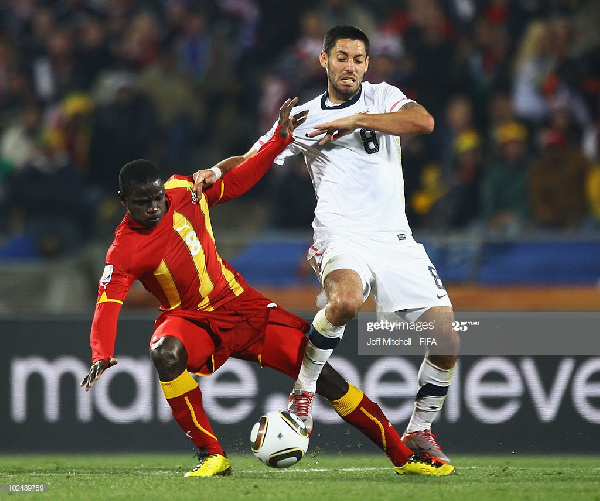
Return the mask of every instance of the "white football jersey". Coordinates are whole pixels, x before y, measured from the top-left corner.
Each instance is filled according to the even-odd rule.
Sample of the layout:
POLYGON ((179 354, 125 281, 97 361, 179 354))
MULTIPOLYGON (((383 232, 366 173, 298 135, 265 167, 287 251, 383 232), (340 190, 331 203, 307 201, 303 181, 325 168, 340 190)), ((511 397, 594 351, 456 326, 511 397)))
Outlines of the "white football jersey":
MULTIPOLYGON (((298 154, 303 155, 313 181, 317 199, 313 226, 316 231, 370 234, 374 236, 380 232, 411 233, 406 216, 400 144, 400 137, 364 129, 358 129, 334 142, 329 141, 322 146, 318 144, 323 135, 308 139, 305 135, 314 130, 314 126, 339 118, 360 113, 371 113, 376 114, 397 111, 410 100, 397 88, 386 83, 374 84, 364 81, 359 92, 352 100, 336 105, 329 102, 326 93, 302 105, 295 107, 292 114, 308 109, 309 113, 306 121, 293 132, 294 140, 274 161, 281 165, 287 157, 298 154)), ((254 147, 257 151, 273 134, 275 126, 255 143, 254 147)))

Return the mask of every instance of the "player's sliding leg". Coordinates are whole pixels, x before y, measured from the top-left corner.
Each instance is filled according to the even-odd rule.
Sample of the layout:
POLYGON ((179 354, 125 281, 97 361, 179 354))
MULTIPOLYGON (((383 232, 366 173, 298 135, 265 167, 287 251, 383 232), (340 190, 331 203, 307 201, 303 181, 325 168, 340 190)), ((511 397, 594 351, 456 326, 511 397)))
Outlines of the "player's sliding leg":
POLYGON ((231 474, 230 464, 210 425, 208 418, 202 406, 202 395, 197 382, 186 369, 187 355, 182 342, 178 339, 170 336, 165 336, 151 346, 151 357, 158 372, 161 388, 171 408, 173 416, 185 433, 199 450, 198 454, 199 462, 195 468, 184 475, 188 477, 211 477, 217 475, 227 475, 231 474))
POLYGON ((415 454, 402 442, 401 438, 378 405, 372 401, 359 389, 344 380, 328 363, 323 370, 317 384, 317 391, 322 395, 328 397, 331 405, 342 419, 359 430, 380 448, 387 456, 393 464, 398 474, 443 475, 448 475, 454 471, 454 467, 436 459, 422 454, 415 454))
MULTIPOLYGON (((435 354, 431 351, 423 360, 418 373, 418 389, 412 414, 402 440, 412 451, 425 453, 442 461, 450 463, 450 460, 437 443, 436 436, 431 433, 432 424, 442 408, 451 383, 457 358, 455 354, 447 355, 435 354)), ((431 334, 440 340, 440 346, 436 350, 445 353, 456 353, 458 349, 458 336, 451 328, 453 317, 450 308, 444 310, 441 315, 445 314, 449 317, 444 319, 437 315, 436 330, 431 334), (443 331, 439 326, 448 325, 447 329, 443 331)), ((422 318, 431 318, 436 312, 428 311, 422 318)))
POLYGON ((315 315, 311 328, 308 334, 308 342, 302 364, 290 398, 289 410, 302 419, 310 433, 313 427, 312 410, 312 404, 316 390, 316 384, 323 367, 342 338, 346 324, 358 313, 363 302, 363 289, 361 277, 354 271, 350 269, 336 269, 325 275, 324 288, 328 302, 326 306, 315 315))
POLYGON ((366 396, 362 391, 351 384, 347 383, 348 390, 339 398, 328 402, 344 421, 356 428, 364 434, 384 452, 395 466, 401 466, 407 462, 412 451, 405 446, 401 440, 399 435, 383 413, 380 407, 366 396))

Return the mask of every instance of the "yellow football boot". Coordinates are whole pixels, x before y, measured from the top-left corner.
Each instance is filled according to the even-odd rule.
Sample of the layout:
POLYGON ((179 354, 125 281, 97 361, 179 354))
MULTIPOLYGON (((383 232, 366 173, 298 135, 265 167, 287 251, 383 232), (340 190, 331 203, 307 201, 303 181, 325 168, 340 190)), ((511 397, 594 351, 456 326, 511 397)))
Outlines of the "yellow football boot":
POLYGON ((226 457, 220 454, 214 454, 208 455, 201 453, 197 454, 199 461, 198 465, 183 476, 188 477, 207 477, 232 475, 232 472, 229 461, 226 457))
POLYGON ((404 465, 395 467, 396 473, 401 475, 408 474, 437 476, 443 476, 451 474, 455 472, 455 468, 450 464, 443 462, 424 453, 419 454, 412 454, 404 465))

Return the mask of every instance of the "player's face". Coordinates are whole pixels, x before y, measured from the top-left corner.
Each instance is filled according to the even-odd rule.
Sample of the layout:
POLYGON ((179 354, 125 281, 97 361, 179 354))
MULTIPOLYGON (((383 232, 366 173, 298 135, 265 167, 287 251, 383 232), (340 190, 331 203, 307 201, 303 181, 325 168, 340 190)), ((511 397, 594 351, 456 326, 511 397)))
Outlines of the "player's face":
POLYGON ((150 228, 157 226, 164 215, 166 211, 166 206, 164 186, 162 181, 158 180, 152 183, 136 186, 129 197, 122 197, 121 202, 126 207, 131 219, 142 225, 150 228))
POLYGON ((320 60, 321 65, 326 69, 328 80, 328 91, 330 100, 335 103, 343 102, 351 99, 358 91, 368 67, 369 62, 364 43, 358 40, 340 39, 331 50, 329 54, 321 51, 320 60))

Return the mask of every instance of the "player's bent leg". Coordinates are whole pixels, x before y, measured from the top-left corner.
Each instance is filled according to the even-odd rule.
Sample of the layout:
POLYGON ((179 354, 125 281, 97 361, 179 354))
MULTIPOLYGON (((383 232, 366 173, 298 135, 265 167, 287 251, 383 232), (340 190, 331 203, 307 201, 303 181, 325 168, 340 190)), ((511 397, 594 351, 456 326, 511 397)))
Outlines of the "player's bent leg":
POLYGON ((327 308, 327 316, 329 321, 336 326, 342 326, 346 324, 355 317, 361 308, 364 301, 363 294, 363 284, 360 275, 355 271, 351 269, 336 269, 327 274, 324 280, 324 287, 328 301, 327 308))
POLYGON ((308 342, 300 370, 292 393, 290 397, 289 410, 302 419, 308 430, 312 432, 313 422, 311 413, 317 380, 323 367, 343 337, 345 326, 360 310, 363 300, 363 290, 361 277, 354 270, 346 269, 336 269, 327 274, 324 280, 324 286, 328 300, 327 306, 317 312, 308 335, 308 342))
POLYGON ((150 355, 161 381, 171 381, 178 377, 186 368, 188 359, 186 350, 182 342, 178 338, 171 336, 164 336, 150 346, 150 355))
POLYGON ((427 310, 419 319, 436 325, 431 334, 435 339, 437 344, 429 350, 421 365, 418 375, 418 390, 412 415, 402 439, 406 446, 418 454, 422 453, 448 464, 450 460, 442 450, 431 430, 432 424, 442 407, 452 379, 456 362, 459 343, 458 333, 452 329, 453 313, 451 307, 438 307, 427 310))
POLYGON ((200 461, 196 467, 184 476, 189 477, 209 477, 217 475, 227 475, 231 473, 230 465, 211 427, 207 416, 203 408, 201 391, 196 381, 187 370, 186 364, 188 359, 186 350, 181 340, 172 336, 164 336, 151 345, 150 351, 152 360, 159 374, 159 380, 161 388, 172 411, 173 416, 185 433, 199 450, 198 457, 200 461))
POLYGON ((316 314, 309 332, 306 348, 299 373, 289 400, 288 409, 303 421, 309 433, 312 432, 313 425, 312 412, 312 405, 316 390, 317 381, 325 364, 341 340, 344 330, 344 326, 337 327, 332 325, 326 317, 326 309, 322 309, 316 314))

